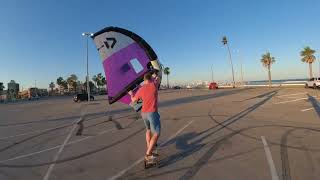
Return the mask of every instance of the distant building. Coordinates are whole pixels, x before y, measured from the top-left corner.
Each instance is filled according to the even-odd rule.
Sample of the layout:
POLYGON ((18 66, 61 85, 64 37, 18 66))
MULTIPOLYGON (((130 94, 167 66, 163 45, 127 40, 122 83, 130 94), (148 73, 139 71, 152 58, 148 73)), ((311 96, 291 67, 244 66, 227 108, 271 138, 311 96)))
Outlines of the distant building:
POLYGON ((12 80, 6 85, 8 85, 7 88, 7 98, 11 100, 13 100, 17 98, 18 97, 19 89, 19 84, 17 83, 13 80, 12 80))
POLYGON ((0 82, 0 95, 4 94, 3 93, 4 88, 3 83, 4 82, 0 82))
POLYGON ((43 97, 48 96, 48 90, 46 89, 40 89, 33 87, 34 88, 29 88, 26 90, 19 92, 19 98, 24 99, 28 99, 30 100, 35 98, 39 98, 43 97))
POLYGON ((49 94, 47 89, 38 89, 37 92, 38 96, 42 97, 50 95, 49 94))
POLYGON ((6 90, 5 92, 3 84, 4 83, 0 82, 0 103, 5 101, 7 99, 6 90))

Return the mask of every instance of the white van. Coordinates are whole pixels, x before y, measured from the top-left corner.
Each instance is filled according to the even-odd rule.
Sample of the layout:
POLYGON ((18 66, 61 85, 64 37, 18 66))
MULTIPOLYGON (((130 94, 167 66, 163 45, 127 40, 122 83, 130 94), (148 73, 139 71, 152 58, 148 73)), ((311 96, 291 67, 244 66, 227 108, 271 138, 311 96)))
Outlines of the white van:
POLYGON ((305 85, 306 89, 308 87, 313 87, 315 89, 319 87, 320 87, 320 78, 318 77, 314 78, 312 78, 307 81, 305 85))

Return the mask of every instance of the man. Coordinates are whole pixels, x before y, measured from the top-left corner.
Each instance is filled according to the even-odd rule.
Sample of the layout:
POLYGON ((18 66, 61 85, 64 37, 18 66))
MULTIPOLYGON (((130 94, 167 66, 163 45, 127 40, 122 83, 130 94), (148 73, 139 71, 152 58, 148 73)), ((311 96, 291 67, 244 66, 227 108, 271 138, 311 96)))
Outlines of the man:
POLYGON ((137 102, 140 98, 142 101, 142 107, 141 112, 142 118, 144 121, 146 128, 146 142, 147 146, 146 157, 147 159, 151 157, 152 157, 152 151, 154 147, 157 143, 157 141, 160 135, 161 125, 160 120, 160 116, 158 112, 158 87, 160 82, 159 81, 157 76, 155 75, 154 80, 153 78, 151 74, 152 73, 148 73, 144 75, 144 82, 142 88, 141 86, 135 95, 134 96, 132 91, 127 92, 131 97, 132 102, 137 102))

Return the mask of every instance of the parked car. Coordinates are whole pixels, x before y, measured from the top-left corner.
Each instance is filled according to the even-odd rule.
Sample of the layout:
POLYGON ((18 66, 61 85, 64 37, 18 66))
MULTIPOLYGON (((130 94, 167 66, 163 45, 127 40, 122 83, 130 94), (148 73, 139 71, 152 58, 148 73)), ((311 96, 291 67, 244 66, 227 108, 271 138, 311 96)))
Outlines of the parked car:
POLYGON ((307 81, 305 85, 306 88, 311 87, 313 87, 315 89, 319 87, 320 87, 320 78, 318 77, 314 78, 312 78, 307 81))
POLYGON ((181 87, 179 86, 174 86, 173 89, 181 89, 181 87))
MULTIPOLYGON (((88 94, 79 94, 75 95, 73 99, 75 103, 76 102, 83 101, 88 101, 88 94)), ((90 95, 90 101, 94 101, 94 96, 90 95)))
POLYGON ((209 90, 218 89, 218 84, 215 82, 213 82, 209 84, 209 90))

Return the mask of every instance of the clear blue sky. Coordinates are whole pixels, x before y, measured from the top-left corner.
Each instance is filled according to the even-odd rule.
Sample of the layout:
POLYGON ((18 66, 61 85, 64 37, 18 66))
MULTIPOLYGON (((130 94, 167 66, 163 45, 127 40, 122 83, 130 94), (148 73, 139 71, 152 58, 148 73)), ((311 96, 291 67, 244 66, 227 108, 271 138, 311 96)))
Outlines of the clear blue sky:
MULTIPOLYGON (((116 0, 112 1, 48 0, 1 0, 0 13, 0 60, 1 64, 0 81, 6 83, 13 78, 25 88, 33 85, 35 79, 38 86, 46 88, 51 81, 56 82, 57 77, 61 76, 66 77, 74 72, 82 81, 85 76, 85 40, 80 34, 85 31, 95 32, 107 26, 117 26, 126 28, 140 35, 151 45, 158 55, 161 62, 171 68, 171 75, 172 82, 182 82, 211 79, 211 65, 213 65, 215 79, 219 81, 231 81, 231 72, 226 49, 221 43, 222 36, 226 35, 229 39, 235 66, 236 79, 240 79, 240 59, 243 63, 245 80, 262 80, 267 78, 267 73, 260 63, 261 54, 268 50, 276 58, 276 62, 272 68, 273 79, 294 78, 307 78, 307 65, 300 62, 299 51, 307 44, 320 53, 320 23, 318 19, 320 10, 320 1, 314 0, 288 0, 284 1, 276 0, 251 1, 241 0, 156 0, 116 0)), ((92 75, 103 71, 99 56, 92 41, 90 41, 90 74, 92 75)), ((318 63, 314 64, 315 71, 318 75, 318 63)))

